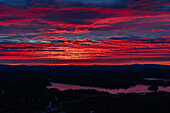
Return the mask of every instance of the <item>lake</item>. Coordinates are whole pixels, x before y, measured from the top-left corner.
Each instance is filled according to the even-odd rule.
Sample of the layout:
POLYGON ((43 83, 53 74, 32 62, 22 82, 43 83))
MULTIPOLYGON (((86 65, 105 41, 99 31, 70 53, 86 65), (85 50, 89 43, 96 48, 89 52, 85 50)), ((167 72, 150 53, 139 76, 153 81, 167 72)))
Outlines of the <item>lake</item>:
MULTIPOLYGON (((57 83, 51 83, 51 86, 47 86, 48 89, 55 88, 55 89, 64 90, 68 90, 70 89, 77 90, 81 89, 86 90, 91 89, 95 90, 100 91, 108 92, 112 94, 121 93, 143 93, 152 92, 148 90, 148 87, 151 87, 146 85, 141 84, 135 85, 137 86, 132 86, 127 89, 120 88, 118 89, 109 89, 103 88, 93 87, 87 86, 73 85, 69 84, 57 83)), ((158 91, 161 91, 170 92, 170 86, 166 87, 160 86, 158 86, 158 91)))

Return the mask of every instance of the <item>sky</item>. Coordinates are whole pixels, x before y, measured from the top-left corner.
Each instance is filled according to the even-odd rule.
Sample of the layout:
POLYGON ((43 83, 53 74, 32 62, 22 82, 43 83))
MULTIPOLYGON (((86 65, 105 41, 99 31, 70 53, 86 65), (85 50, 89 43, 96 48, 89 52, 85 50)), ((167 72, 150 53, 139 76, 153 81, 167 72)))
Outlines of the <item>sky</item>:
POLYGON ((170 65, 170 2, 167 0, 0 0, 0 64, 13 65, 120 65, 143 64, 151 64, 170 65))

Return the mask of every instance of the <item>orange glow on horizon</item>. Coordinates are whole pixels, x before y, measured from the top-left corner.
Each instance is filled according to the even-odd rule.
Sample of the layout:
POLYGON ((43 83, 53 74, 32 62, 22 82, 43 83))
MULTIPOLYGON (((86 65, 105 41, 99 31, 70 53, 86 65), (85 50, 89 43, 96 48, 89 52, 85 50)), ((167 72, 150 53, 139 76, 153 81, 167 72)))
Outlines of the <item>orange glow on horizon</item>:
POLYGON ((38 43, 34 44, 26 43, 0 43, 0 54, 1 54, 0 58, 1 64, 4 64, 3 60, 6 60, 6 64, 10 64, 10 61, 14 63, 11 64, 26 64, 59 65, 110 65, 143 64, 160 64, 169 65, 170 61, 169 62, 170 50, 170 39, 152 39, 130 40, 103 40, 91 41, 91 39, 84 39, 72 40, 68 41, 67 39, 63 38, 63 44, 51 43, 53 44, 42 44, 38 43))

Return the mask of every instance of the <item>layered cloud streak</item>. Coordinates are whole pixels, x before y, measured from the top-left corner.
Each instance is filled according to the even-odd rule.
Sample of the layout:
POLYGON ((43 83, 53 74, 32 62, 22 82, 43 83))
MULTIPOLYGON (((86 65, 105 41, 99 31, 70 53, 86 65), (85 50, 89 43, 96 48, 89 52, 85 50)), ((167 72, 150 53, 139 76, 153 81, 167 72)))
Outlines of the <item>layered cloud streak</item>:
POLYGON ((104 3, 102 0, 94 1, 86 0, 88 1, 72 0, 51 0, 47 1, 41 0, 17 0, 13 3, 9 1, 1 0, 0 3, 0 63, 5 64, 15 64, 19 63, 28 64, 28 62, 38 64, 77 64, 81 62, 85 64, 107 64, 105 65, 124 64, 142 63, 144 62, 160 64, 169 64, 170 48, 170 38, 169 40, 170 32, 170 23, 169 2, 165 0, 161 1, 157 0, 135 0, 131 1, 127 0, 118 1, 112 0, 106 0, 104 3))

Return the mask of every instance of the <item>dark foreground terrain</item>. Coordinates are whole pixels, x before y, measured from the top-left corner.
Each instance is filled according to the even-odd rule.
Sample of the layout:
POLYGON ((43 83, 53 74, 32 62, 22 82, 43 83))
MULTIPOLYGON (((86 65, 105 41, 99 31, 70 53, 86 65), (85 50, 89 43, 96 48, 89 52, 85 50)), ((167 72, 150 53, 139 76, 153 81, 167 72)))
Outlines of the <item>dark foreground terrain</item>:
POLYGON ((150 65, 143 65, 121 66, 12 66, 0 65, 0 113, 145 113, 170 113, 170 93, 166 92, 157 92, 155 89, 154 92, 143 94, 137 94, 133 93, 125 94, 117 94, 113 95, 106 92, 99 92, 95 90, 70 90, 62 91, 55 89, 46 89, 47 85, 50 85, 50 82, 55 82, 91 86, 107 88, 127 88, 134 85, 141 84, 155 86, 170 86, 169 81, 165 82, 161 80, 153 81, 146 81, 141 78, 161 78, 170 79, 170 66, 150 65))

